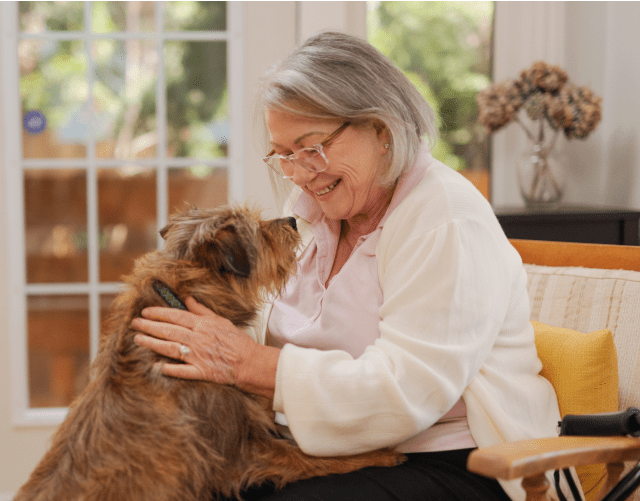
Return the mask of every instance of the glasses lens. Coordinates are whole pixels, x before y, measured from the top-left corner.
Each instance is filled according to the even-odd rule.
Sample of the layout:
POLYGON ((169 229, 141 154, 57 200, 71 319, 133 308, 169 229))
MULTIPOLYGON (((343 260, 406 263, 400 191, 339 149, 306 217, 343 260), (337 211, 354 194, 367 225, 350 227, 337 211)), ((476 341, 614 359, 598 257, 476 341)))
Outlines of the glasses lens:
POLYGON ((264 161, 277 175, 284 176, 286 175, 285 170, 292 170, 293 166, 290 160, 289 160, 284 157, 276 155, 272 155, 264 158, 264 161))
POLYGON ((322 172, 327 169, 328 165, 327 164, 326 158, 322 150, 316 147, 305 148, 298 151, 296 155, 300 163, 308 170, 314 172, 322 172))
POLYGON ((304 148, 298 151, 294 155, 287 157, 275 154, 262 159, 276 174, 288 177, 293 174, 294 166, 294 162, 298 162, 305 169, 312 172, 324 172, 328 167, 327 160, 321 147, 312 147, 308 148, 304 148))

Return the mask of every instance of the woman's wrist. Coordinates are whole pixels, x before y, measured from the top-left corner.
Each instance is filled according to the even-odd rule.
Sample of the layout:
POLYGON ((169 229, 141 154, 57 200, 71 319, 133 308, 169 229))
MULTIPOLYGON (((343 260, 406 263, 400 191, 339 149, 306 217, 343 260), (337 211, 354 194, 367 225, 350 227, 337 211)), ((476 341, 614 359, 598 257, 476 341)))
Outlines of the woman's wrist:
POLYGON ((277 348, 255 344, 253 350, 243 361, 242 365, 239 369, 235 382, 236 386, 245 391, 270 398, 273 398, 275 391, 276 373, 281 349, 277 348))

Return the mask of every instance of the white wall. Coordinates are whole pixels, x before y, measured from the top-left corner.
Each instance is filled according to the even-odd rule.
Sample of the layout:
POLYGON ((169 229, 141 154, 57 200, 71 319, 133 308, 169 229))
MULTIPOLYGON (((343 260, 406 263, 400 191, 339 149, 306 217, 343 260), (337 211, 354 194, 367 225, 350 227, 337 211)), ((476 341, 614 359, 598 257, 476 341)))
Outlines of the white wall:
MULTIPOLYGON (((640 209, 640 92, 640 31, 636 28, 640 18, 640 2, 496 2, 494 80, 515 77, 538 58, 562 66, 576 85, 586 85, 603 98, 603 117, 595 131, 585 140, 562 141, 560 145, 565 162, 567 176, 565 202, 577 204, 595 204, 640 209)), ((523 135, 514 123, 493 135, 492 200, 494 206, 523 205, 518 191, 515 166, 523 149, 523 135)))
POLYGON ((266 167, 262 159, 267 152, 259 150, 260 144, 255 115, 255 92, 261 77, 269 67, 286 56, 296 44, 296 34, 295 30, 297 15, 296 2, 257 2, 243 2, 244 58, 243 76, 244 74, 243 99, 245 108, 244 119, 244 153, 246 173, 244 191, 247 201, 263 208, 265 217, 277 217, 276 205, 271 192, 271 187, 266 167))
POLYGON ((640 205, 640 33, 637 26, 640 21, 640 2, 587 2, 576 5, 569 2, 567 6, 567 43, 566 48, 567 70, 570 75, 575 74, 603 97, 603 119, 591 142, 571 144, 568 150, 570 159, 571 191, 567 193, 574 200, 602 200, 605 204, 638 209, 640 205))
POLYGON ((333 2, 321 1, 305 1, 297 3, 298 7, 298 22, 297 35, 298 41, 302 41, 321 29, 332 29, 341 31, 366 38, 366 1, 333 2))

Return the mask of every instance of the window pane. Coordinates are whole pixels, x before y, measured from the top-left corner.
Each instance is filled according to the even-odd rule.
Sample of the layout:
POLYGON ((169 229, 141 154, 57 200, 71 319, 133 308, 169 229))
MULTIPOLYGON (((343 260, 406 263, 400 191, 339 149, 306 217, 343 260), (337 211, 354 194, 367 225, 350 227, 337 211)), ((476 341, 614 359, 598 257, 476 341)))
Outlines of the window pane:
POLYGON ((228 203, 228 174, 226 168, 217 168, 205 166, 195 166, 190 168, 169 168, 169 186, 168 190, 169 196, 168 208, 170 212, 183 210, 187 204, 195 205, 200 208, 209 208, 228 203))
POLYGON ((491 47, 493 16, 493 2, 385 2, 370 3, 368 22, 369 41, 398 66, 421 92, 433 108, 439 121, 439 140, 433 151, 434 157, 470 178, 489 199, 489 143, 486 132, 477 120, 476 93, 491 83, 491 47))
POLYGON ((47 31, 79 31, 83 30, 83 2, 79 1, 19 1, 19 22, 20 30, 24 32, 37 33, 47 31))
POLYGON ((123 275, 131 272, 134 260, 142 254, 155 249, 157 241, 156 198, 156 177, 154 169, 134 167, 125 167, 117 169, 99 169, 98 174, 98 213, 100 229, 100 281, 119 281, 123 275))
POLYGON ((226 2, 217 2, 171 1, 165 2, 165 30, 170 31, 221 31, 226 30, 226 2))
POLYGON ((92 3, 92 31, 101 33, 118 32, 150 32, 155 30, 155 3, 148 1, 96 1, 92 3))
POLYGON ((227 59, 225 42, 192 42, 170 41, 165 44, 165 60, 167 91, 167 118, 168 135, 167 156, 172 157, 188 157, 209 158, 226 156, 229 134, 229 109, 226 74, 227 59))
POLYGON ((65 169, 43 169, 41 170, 25 170, 24 175, 26 253, 27 283, 74 282, 87 282, 87 258, 86 174, 83 170, 65 169))
POLYGON ((18 47, 20 66, 20 87, 22 111, 23 117, 29 112, 37 111, 42 114, 47 122, 43 131, 23 128, 23 158, 77 158, 86 156, 85 141, 89 122, 86 107, 88 91, 86 79, 86 61, 84 51, 84 41, 60 41, 27 39, 21 41, 18 47))
POLYGON ((29 397, 30 407, 50 407, 67 406, 82 390, 88 382, 89 351, 88 298, 80 295, 60 296, 48 296, 43 295, 27 297, 28 319, 28 351, 29 397))
POLYGON ((96 123, 97 157, 102 158, 116 158, 127 159, 134 158, 155 157, 157 149, 156 110, 156 87, 158 57, 156 43, 152 40, 141 40, 134 39, 126 41, 104 40, 93 42, 92 53, 95 59, 96 71, 94 86, 94 101, 96 109, 96 123))

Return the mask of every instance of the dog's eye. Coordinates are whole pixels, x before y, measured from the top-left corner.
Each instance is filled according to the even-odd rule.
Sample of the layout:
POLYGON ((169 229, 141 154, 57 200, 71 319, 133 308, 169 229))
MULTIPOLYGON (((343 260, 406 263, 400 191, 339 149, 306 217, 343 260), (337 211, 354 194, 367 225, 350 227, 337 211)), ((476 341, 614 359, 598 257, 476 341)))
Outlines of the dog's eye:
POLYGON ((246 248, 242 239, 236 232, 234 226, 231 226, 217 229, 211 239, 205 242, 201 241, 197 244, 195 252, 196 259, 202 262, 208 267, 216 270, 221 273, 228 273, 244 278, 248 277, 252 269, 250 253, 250 250, 246 248))
POLYGON ((230 252, 226 252, 226 260, 223 265, 224 271, 246 278, 249 276, 251 269, 249 258, 244 248, 240 247, 230 252))

